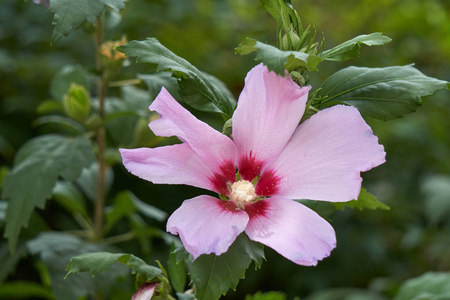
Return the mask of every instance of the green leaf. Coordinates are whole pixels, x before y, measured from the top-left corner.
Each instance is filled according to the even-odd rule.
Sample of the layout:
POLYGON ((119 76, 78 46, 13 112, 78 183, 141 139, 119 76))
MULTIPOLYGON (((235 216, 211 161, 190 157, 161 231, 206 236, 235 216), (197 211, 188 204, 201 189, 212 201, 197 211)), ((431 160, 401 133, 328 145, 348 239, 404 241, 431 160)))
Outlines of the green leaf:
POLYGON ((401 285, 398 294, 394 298, 394 300, 441 300, 450 299, 450 272, 428 272, 418 277, 413 278, 406 281, 401 285))
POLYGON ((144 276, 149 280, 152 280, 161 275, 162 273, 159 268, 146 264, 143 260, 131 254, 102 252, 97 252, 93 253, 88 253, 79 255, 71 258, 66 270, 67 272, 66 277, 72 273, 89 272, 95 277, 101 272, 108 271, 112 264, 116 262, 122 263, 132 268, 132 274, 138 274, 144 276))
MULTIPOLYGON (((96 197, 97 193, 98 167, 98 162, 94 162, 88 167, 83 169, 79 177, 76 182, 87 197, 87 198, 93 202, 95 202, 96 197)), ((114 178, 114 174, 111 168, 107 168, 105 175, 104 194, 107 195, 112 185, 114 178)))
POLYGON ((167 213, 157 208, 142 201, 135 196, 132 192, 128 191, 123 191, 115 197, 113 206, 107 209, 106 218, 107 219, 106 226, 107 228, 111 228, 117 221, 124 217, 132 214, 137 211, 150 218, 162 222, 167 218, 167 213))
POLYGON ((54 300, 55 298, 54 294, 49 290, 49 288, 37 283, 29 281, 14 281, 5 283, 0 286, 0 298, 3 299, 47 299, 54 300))
POLYGON ((51 196, 54 187, 59 176, 68 181, 72 181, 79 177, 83 168, 89 166, 95 159, 90 140, 84 137, 74 138, 68 138, 56 135, 47 135, 32 139, 21 148, 16 157, 13 168, 8 174, 4 180, 2 194, 4 198, 9 199, 6 217, 5 237, 9 238, 9 245, 11 253, 15 250, 16 244, 22 227, 27 226, 29 218, 35 207, 43 208, 47 199, 51 196))
POLYGON ((321 89, 316 95, 321 101, 317 108, 321 109, 338 104, 342 104, 351 105, 359 109, 361 113, 371 117, 383 120, 389 120, 401 117, 409 113, 414 112, 416 108, 422 104, 422 97, 432 95, 438 91, 443 89, 447 89, 447 82, 426 76, 409 64, 408 66, 397 66, 381 68, 349 67, 339 71, 330 76, 323 84, 321 89))
POLYGON ((237 54, 244 55, 257 51, 255 59, 257 61, 261 61, 271 70, 282 76, 285 76, 285 70, 292 71, 297 68, 302 67, 310 71, 317 71, 317 65, 321 62, 321 58, 315 55, 294 51, 282 51, 275 47, 260 42, 253 39, 248 38, 235 49, 237 54))
POLYGON ((112 250, 106 246, 99 243, 89 243, 71 234, 56 232, 43 232, 33 239, 27 242, 28 249, 32 254, 37 255, 47 268, 51 278, 51 287, 57 299, 72 300, 76 300, 89 295, 94 296, 99 290, 103 293, 106 299, 110 299, 108 295, 118 283, 116 280, 125 276, 130 271, 127 267, 121 264, 112 265, 108 272, 104 272, 93 278, 91 274, 85 273, 65 278, 66 273, 65 269, 71 257, 85 253, 98 252, 108 252, 112 250))
MULTIPOLYGON (((2 243, 0 247, 0 265, 2 266, 0 269, 0 286, 2 286, 3 282, 10 274, 14 272, 19 261, 23 258, 28 255, 27 249, 24 243, 19 243, 17 251, 13 255, 9 252, 7 243, 2 243)), ((1 296, 1 291, 0 294, 1 296)))
POLYGON ((282 29, 287 33, 291 27, 291 25, 296 32, 298 28, 300 32, 302 31, 300 18, 297 13, 293 8, 290 0, 260 0, 265 8, 272 16, 277 22, 277 30, 280 36, 281 30, 282 29))
POLYGON ((448 216, 450 215, 450 175, 434 175, 425 179, 421 185, 421 191, 423 192, 425 201, 425 212, 428 219, 432 224, 436 224, 442 221, 448 220, 448 216))
POLYGON ((158 71, 168 71, 172 73, 172 76, 178 79, 179 93, 183 101, 194 108, 199 110, 213 112, 220 112, 231 117, 236 101, 232 95, 218 79, 201 71, 184 59, 176 55, 162 45, 156 39, 150 38, 144 41, 132 41, 125 45, 115 48, 120 51, 131 57, 137 57, 137 62, 153 63, 158 65, 158 71))
POLYGON ((70 87, 73 83, 82 86, 88 90, 89 90, 89 77, 86 71, 80 66, 75 66, 69 65, 61 69, 55 76, 52 81, 50 89, 50 93, 54 99, 61 101, 66 93, 67 93, 70 87))
POLYGON ((170 72, 161 72, 154 74, 138 74, 138 78, 145 82, 150 93, 152 100, 155 99, 163 87, 177 100, 181 99, 178 93, 178 84, 177 79, 172 76, 170 72))
POLYGON ((105 5, 113 9, 117 12, 125 7, 125 2, 128 0, 79 0, 75 1, 71 0, 51 0, 49 11, 54 14, 53 23, 55 26, 52 39, 52 44, 55 43, 64 36, 68 36, 72 29, 78 29, 85 20, 95 24, 97 18, 100 17, 105 7, 105 5))
POLYGON ((239 280, 245 278, 245 272, 253 260, 258 268, 260 267, 264 258, 264 254, 262 245, 251 241, 245 234, 241 234, 231 246, 227 252, 219 256, 212 254, 206 255, 202 255, 191 264, 190 272, 191 278, 195 286, 195 295, 198 300, 214 300, 219 299, 221 295, 225 295, 227 291, 231 288, 235 290, 239 280))
POLYGON ((269 292, 263 293, 260 291, 258 291, 258 292, 252 295, 246 295, 245 300, 286 300, 286 295, 280 292, 273 291, 269 292))
MULTIPOLYGON (((170 254, 169 257, 167 265, 168 266, 168 270, 169 278, 171 285, 175 290, 176 292, 181 293, 185 290, 185 288, 187 280, 187 275, 185 263, 182 261, 177 261, 177 254, 172 251, 170 254)), ((174 246, 172 249, 173 250, 174 246)))
POLYGON ((53 190, 53 198, 63 207, 69 212, 73 215, 78 214, 82 216, 86 221, 90 219, 89 215, 86 210, 86 206, 85 199, 82 194, 77 187, 73 184, 69 182, 62 181, 58 181, 55 186, 53 190))
POLYGON ((122 99, 114 98, 108 98, 105 106, 106 114, 105 120, 107 132, 116 144, 132 148, 134 146, 132 143, 135 138, 135 132, 140 120, 144 120, 147 128, 146 132, 150 133, 148 127, 150 112, 148 108, 151 102, 150 96, 147 91, 131 86, 126 86, 121 88, 122 99))
POLYGON ((86 129, 79 123, 69 118, 63 116, 57 115, 46 115, 36 119, 33 125, 38 126, 46 125, 51 126, 49 125, 54 125, 60 130, 65 129, 69 134, 80 135, 86 132, 86 129))
POLYGON ((366 209, 370 209, 374 210, 377 209, 388 210, 391 208, 378 200, 375 196, 368 192, 365 188, 361 188, 361 191, 359 196, 357 200, 353 200, 345 202, 333 202, 333 204, 337 209, 344 210, 345 207, 357 209, 361 210, 366 209))
POLYGON ((360 35, 339 45, 332 48, 321 53, 320 57, 325 60, 336 61, 344 61, 349 59, 353 57, 358 57, 360 54, 360 45, 363 44, 368 46, 379 45, 383 45, 388 43, 392 40, 388 37, 382 35, 382 33, 377 32, 366 35, 360 35))

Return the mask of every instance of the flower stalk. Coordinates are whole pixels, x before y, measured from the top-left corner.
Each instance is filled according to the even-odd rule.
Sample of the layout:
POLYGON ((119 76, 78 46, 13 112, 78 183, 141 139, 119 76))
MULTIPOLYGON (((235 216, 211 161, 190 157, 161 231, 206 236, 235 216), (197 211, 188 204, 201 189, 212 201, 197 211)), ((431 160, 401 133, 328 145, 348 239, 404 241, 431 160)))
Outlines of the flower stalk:
POLYGON ((97 88, 97 94, 99 106, 97 111, 102 122, 97 132, 97 137, 96 135, 98 150, 98 173, 94 219, 95 239, 100 239, 102 234, 103 220, 103 213, 105 202, 104 188, 105 184, 105 177, 106 165, 104 155, 106 144, 104 120, 104 109, 107 92, 107 83, 105 79, 105 71, 102 63, 100 50, 103 40, 103 25, 104 15, 103 15, 97 19, 96 33, 95 33, 94 39, 96 54, 96 68, 98 73, 97 88))

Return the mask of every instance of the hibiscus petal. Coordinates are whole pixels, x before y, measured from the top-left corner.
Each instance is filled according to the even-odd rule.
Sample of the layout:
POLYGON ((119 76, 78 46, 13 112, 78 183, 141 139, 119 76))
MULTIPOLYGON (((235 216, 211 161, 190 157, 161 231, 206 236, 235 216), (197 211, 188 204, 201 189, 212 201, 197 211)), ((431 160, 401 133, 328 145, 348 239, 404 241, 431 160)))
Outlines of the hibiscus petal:
POLYGON ((287 73, 285 77, 280 76, 273 72, 269 72, 264 65, 260 64, 252 69, 247 75, 244 88, 239 98, 238 104, 232 118, 233 130, 232 137, 238 149, 239 158, 245 160, 250 154, 256 161, 263 162, 278 154, 284 147, 296 128, 304 112, 310 86, 302 88, 295 84, 287 73))
POLYGON ((173 234, 179 234, 185 248, 195 259, 203 254, 215 253, 217 255, 225 253, 239 234, 243 232, 248 222, 249 216, 243 211, 238 209, 233 202, 220 200, 210 196, 203 195, 185 201, 169 218, 167 225, 167 231, 173 234))
POLYGON ((154 148, 120 149, 123 163, 129 172, 141 178, 157 184, 184 184, 194 186, 211 190, 215 190, 210 179, 212 172, 202 161, 196 153, 190 148, 188 144, 178 144, 176 145, 154 148))
POLYGON ((149 126, 156 135, 163 136, 176 136, 182 141, 187 143, 212 170, 217 173, 222 173, 223 166, 232 162, 235 166, 236 154, 236 148, 232 140, 214 129, 207 124, 199 120, 177 102, 164 87, 149 108, 153 111, 157 111, 161 118, 151 122, 149 126))
POLYGON ((247 227, 245 231, 250 239, 261 243, 272 248, 288 259, 300 265, 311 266, 329 255, 331 251, 336 245, 336 239, 334 230, 330 224, 313 211, 305 206, 299 203, 289 199, 275 197, 261 200, 250 206, 247 206, 246 210, 250 217, 247 227))
POLYGON ((374 136, 371 129, 365 122, 356 108, 349 106, 338 105, 319 112, 300 125, 283 151, 274 163, 262 172, 262 177, 265 172, 275 172, 279 179, 277 195, 293 199, 305 199, 335 201, 339 202, 357 199, 360 192, 362 180, 360 173, 371 169, 385 162, 385 154, 383 146, 378 144, 378 138, 374 136))
POLYGON ((131 300, 150 300, 153 296, 156 286, 157 288, 158 283, 151 283, 145 282, 145 283, 141 285, 141 286, 137 291, 132 297, 131 300))

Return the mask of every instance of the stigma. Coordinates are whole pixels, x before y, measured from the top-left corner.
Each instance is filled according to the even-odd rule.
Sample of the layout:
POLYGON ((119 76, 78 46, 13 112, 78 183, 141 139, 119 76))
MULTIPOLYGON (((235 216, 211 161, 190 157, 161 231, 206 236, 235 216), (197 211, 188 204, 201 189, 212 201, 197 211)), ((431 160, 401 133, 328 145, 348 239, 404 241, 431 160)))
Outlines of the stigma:
POLYGON ((246 180, 239 180, 241 181, 234 182, 231 186, 230 200, 234 201, 237 205, 242 206, 246 204, 252 203, 257 197, 254 185, 250 182, 246 180))

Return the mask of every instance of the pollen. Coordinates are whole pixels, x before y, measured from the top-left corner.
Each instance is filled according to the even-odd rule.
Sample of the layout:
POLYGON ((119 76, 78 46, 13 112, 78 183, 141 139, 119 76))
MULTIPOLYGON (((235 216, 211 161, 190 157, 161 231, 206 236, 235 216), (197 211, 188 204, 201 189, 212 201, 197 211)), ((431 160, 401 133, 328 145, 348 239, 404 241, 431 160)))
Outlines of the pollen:
POLYGON ((231 189, 230 200, 232 200, 237 203, 241 203, 243 204, 250 203, 257 198, 254 185, 250 182, 246 180, 241 180, 232 184, 231 189))

